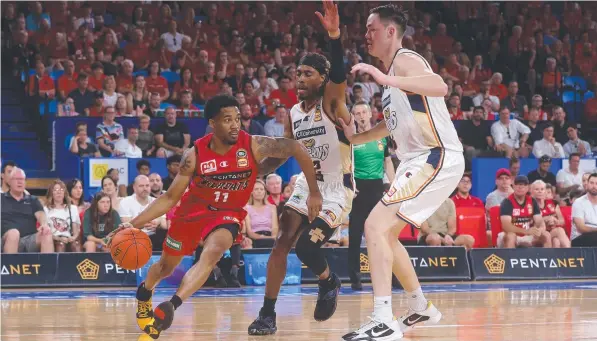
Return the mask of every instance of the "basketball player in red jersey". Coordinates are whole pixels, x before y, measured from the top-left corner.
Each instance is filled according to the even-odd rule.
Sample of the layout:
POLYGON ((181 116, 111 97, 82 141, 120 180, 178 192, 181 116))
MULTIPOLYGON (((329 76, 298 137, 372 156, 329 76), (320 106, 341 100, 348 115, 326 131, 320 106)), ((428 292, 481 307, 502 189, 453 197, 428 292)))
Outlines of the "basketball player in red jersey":
POLYGON ((292 139, 251 136, 240 129, 240 115, 238 102, 232 96, 218 95, 209 100, 205 108, 205 115, 214 132, 196 140, 193 147, 184 152, 179 172, 167 192, 149 205, 143 212, 128 223, 121 224, 120 228, 134 227, 141 228, 154 219, 163 215, 181 200, 180 206, 176 208, 167 237, 164 242, 161 259, 150 267, 146 280, 137 289, 137 322, 140 328, 152 338, 157 339, 162 331, 171 326, 175 311, 182 303, 202 286, 225 251, 230 248, 239 235, 239 225, 247 214, 242 207, 248 202, 262 161, 267 158, 283 158, 294 157, 305 174, 310 192, 308 198, 308 214, 311 221, 316 218, 322 208, 322 197, 318 188, 314 166, 308 153, 301 143, 292 139), (186 273, 176 294, 168 301, 162 303, 152 312, 152 292, 160 280, 170 275, 180 262, 183 256, 192 254, 202 239, 204 243, 204 249, 198 262, 186 273))

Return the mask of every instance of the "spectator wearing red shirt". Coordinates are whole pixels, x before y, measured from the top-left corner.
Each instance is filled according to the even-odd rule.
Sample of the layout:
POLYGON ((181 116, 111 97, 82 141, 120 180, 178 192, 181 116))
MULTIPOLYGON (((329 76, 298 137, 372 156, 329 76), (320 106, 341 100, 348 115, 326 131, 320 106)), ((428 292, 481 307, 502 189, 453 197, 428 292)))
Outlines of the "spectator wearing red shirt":
POLYGON ((181 74, 180 80, 174 86, 171 98, 172 101, 176 101, 180 99, 182 92, 190 90, 191 94, 195 94, 197 88, 194 76, 191 69, 187 67, 185 67, 180 69, 180 76, 181 74))
POLYGON ((470 191, 472 187, 472 178, 470 174, 464 173, 457 187, 456 193, 451 197, 456 207, 456 208, 465 207, 475 207, 484 208, 484 203, 480 198, 470 195, 470 191))
POLYGON ((296 58, 297 52, 298 54, 298 49, 292 45, 292 33, 285 33, 280 47, 275 50, 275 57, 276 65, 281 68, 282 67, 290 64, 294 62, 296 58))
POLYGON ((589 99, 585 104, 585 110, 584 115, 585 113, 585 118, 588 122, 597 123, 597 98, 593 98, 589 99))
POLYGON ((595 52, 593 49, 592 43, 588 42, 583 45, 582 53, 577 57, 575 62, 576 68, 576 73, 581 75, 584 77, 591 77, 591 74, 597 62, 597 57, 595 52))
POLYGON ((269 98, 270 100, 275 99, 279 99, 280 103, 287 108, 291 108, 298 103, 298 98, 296 93, 294 89, 290 89, 290 85, 291 81, 288 76, 282 76, 279 81, 279 89, 271 91, 269 98))
POLYGON ((209 62, 209 56, 207 51, 205 50, 200 50, 198 54, 198 59, 194 66, 193 72, 194 74, 197 78, 201 77, 207 73, 207 69, 209 62))
POLYGON ((49 57, 58 61, 63 62, 67 60, 69 56, 68 45, 66 38, 66 34, 61 32, 56 32, 53 37, 52 41, 51 41, 48 49, 49 57))
MULTIPOLYGON (((150 49, 149 58, 152 61, 157 61, 159 66, 159 70, 168 70, 171 68, 174 55, 174 53, 168 50, 164 40, 160 39, 156 43, 153 48, 150 49)), ((151 68, 151 62, 150 65, 151 68)))
POLYGON ((137 69, 146 69, 149 65, 149 59, 147 58, 149 53, 149 49, 147 43, 143 40, 144 35, 142 29, 135 29, 133 37, 133 42, 128 43, 125 47, 125 54, 126 58, 132 60, 137 69))
POLYGON ((460 97, 458 93, 455 92, 450 95, 447 105, 451 120, 461 120, 465 119, 463 111, 461 109, 460 97))
POLYGON ((105 28, 102 33, 101 37, 97 40, 96 47, 98 50, 102 50, 106 55, 112 55, 112 53, 119 49, 119 46, 116 34, 112 29, 105 28))
POLYGON ((36 74, 29 76, 28 88, 28 92, 29 96, 37 96, 41 99, 52 99, 56 96, 54 82, 50 76, 46 74, 44 65, 40 60, 36 64, 36 74))
POLYGON ((177 109, 177 117, 199 117, 200 109, 195 106, 192 102, 193 99, 191 91, 187 90, 183 90, 180 95, 180 100, 181 104, 177 109))
POLYGON ((219 33, 217 31, 213 31, 208 37, 210 43, 206 45, 205 51, 207 52, 209 60, 216 60, 218 55, 219 51, 225 49, 221 46, 219 33))
POLYGON ((504 84, 502 84, 503 78, 502 74, 500 73, 494 73, 490 80, 491 84, 490 91, 490 95, 496 96, 497 97, 501 100, 502 100, 508 96, 508 90, 504 84))
POLYGON ((116 78, 117 86, 117 91, 122 94, 130 94, 133 90, 133 77, 134 63, 129 59, 125 59, 121 64, 121 71, 116 78))
POLYGON ((74 61, 68 60, 63 63, 65 70, 64 74, 58 78, 58 84, 59 98, 64 101, 67 97, 70 92, 77 88, 77 80, 78 74, 74 72, 75 68, 74 61))
POLYGON ((269 174, 266 178, 266 188, 269 194, 266 200, 271 204, 277 207, 279 205, 284 203, 284 199, 282 195, 282 178, 278 174, 272 173, 274 174, 269 174))
POLYGON ((90 77, 89 78, 89 84, 88 88, 93 91, 98 91, 102 90, 103 86, 103 82, 105 77, 104 72, 104 68, 101 62, 96 62, 91 65, 92 73, 90 77))
POLYGON ((543 74, 543 90, 551 94, 555 92, 562 87, 562 73, 556 70, 556 59, 552 57, 548 57, 546 61, 546 69, 543 74))
POLYGON ((253 39, 252 44, 247 48, 247 52, 249 59, 250 63, 257 65, 262 63, 269 64, 275 64, 271 53, 267 50, 267 46, 264 45, 261 37, 256 35, 253 39))
POLYGON ((235 70, 235 65, 231 63, 226 50, 220 50, 216 59, 216 64, 215 62, 216 70, 216 75, 218 79, 223 80, 227 78, 228 76, 233 74, 235 70))
POLYGON ((197 58, 197 54, 194 48, 190 37, 185 35, 182 39, 182 45, 181 49, 176 52, 176 63, 179 68, 190 68, 194 65, 197 58))
POLYGON ((170 95, 168 84, 165 78, 160 75, 160 69, 158 61, 152 61, 149 66, 148 72, 148 76, 145 78, 147 90, 151 93, 159 93, 162 99, 167 100, 170 95))
POLYGON ((436 34, 432 39, 432 49, 435 54, 442 57, 447 57, 450 53, 452 49, 452 45, 454 40, 453 38, 447 35, 447 29, 445 24, 439 23, 437 26, 437 30, 436 34))
POLYGON ((216 77, 215 70, 215 64, 209 61, 207 69, 207 74, 201 77, 199 88, 199 97, 200 101, 205 102, 217 94, 220 90, 220 85, 221 81, 216 77))
POLYGON ((425 50, 427 47, 429 43, 429 46, 432 42, 432 38, 425 34, 424 26, 422 22, 418 22, 415 26, 415 32, 412 37, 413 42, 418 52, 420 50, 425 50))
POLYGON ((247 80, 244 84, 243 88, 244 90, 243 92, 245 96, 245 102, 251 106, 254 115, 258 115, 261 107, 263 103, 261 102, 252 82, 252 81, 247 80))
POLYGON ((96 58, 95 53, 93 47, 89 47, 82 50, 86 53, 83 55, 78 50, 75 55, 75 64, 77 72, 82 72, 91 73, 91 65, 96 62, 96 58))
POLYGON ((483 57, 480 55, 476 55, 474 58, 474 66, 470 71, 471 81, 477 84, 481 84, 482 82, 490 79, 492 75, 492 70, 483 65, 483 57))

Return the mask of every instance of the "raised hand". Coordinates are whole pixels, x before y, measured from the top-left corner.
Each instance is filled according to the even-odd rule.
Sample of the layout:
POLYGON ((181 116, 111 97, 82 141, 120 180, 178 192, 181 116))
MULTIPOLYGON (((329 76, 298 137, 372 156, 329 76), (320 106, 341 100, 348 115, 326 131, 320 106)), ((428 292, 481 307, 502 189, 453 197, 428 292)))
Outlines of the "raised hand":
POLYGON ((328 32, 331 36, 335 37, 340 35, 339 22, 338 8, 336 4, 334 4, 332 0, 323 0, 324 16, 319 11, 315 12, 316 15, 320 20, 323 26, 328 32))

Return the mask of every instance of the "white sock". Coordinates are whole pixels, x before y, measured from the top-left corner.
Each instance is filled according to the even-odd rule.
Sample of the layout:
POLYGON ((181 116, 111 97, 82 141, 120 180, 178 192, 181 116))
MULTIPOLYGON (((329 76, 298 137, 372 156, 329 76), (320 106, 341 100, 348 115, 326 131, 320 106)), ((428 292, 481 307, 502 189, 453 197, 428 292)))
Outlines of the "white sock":
POLYGON ((427 308, 428 302, 423 293, 421 287, 420 287, 415 290, 411 292, 406 292, 406 293, 408 297, 408 302, 410 309, 414 310, 415 311, 419 311, 419 312, 424 310, 427 308))
POLYGON ((378 320, 382 322, 388 322, 393 319, 393 315, 391 303, 391 296, 379 296, 374 298, 374 308, 373 317, 378 320))

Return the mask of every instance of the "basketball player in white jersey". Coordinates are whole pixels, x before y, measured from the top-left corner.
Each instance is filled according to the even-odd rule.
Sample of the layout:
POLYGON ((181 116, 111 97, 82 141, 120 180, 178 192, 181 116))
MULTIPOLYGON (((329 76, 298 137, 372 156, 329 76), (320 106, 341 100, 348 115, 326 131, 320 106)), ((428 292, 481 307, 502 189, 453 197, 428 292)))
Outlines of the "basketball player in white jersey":
POLYGON ((268 262, 264 303, 256 320, 248 327, 249 335, 269 335, 277 332, 275 306, 279 291, 286 274, 287 257, 294 244, 297 256, 319 279, 319 291, 313 319, 320 321, 324 321, 330 318, 336 310, 338 296, 341 284, 338 276, 331 272, 321 248, 331 237, 351 205, 353 184, 352 173, 352 149, 339 122, 347 124, 351 116, 346 106, 345 95, 346 83, 343 56, 343 50, 340 38, 338 9, 331 1, 324 1, 325 16, 316 13, 330 37, 331 64, 322 54, 308 54, 301 58, 297 71, 297 92, 300 102, 291 109, 284 136, 301 141, 309 153, 315 166, 318 183, 323 199, 322 211, 314 221, 307 221, 307 200, 309 192, 304 175, 300 174, 296 182, 294 191, 285 205, 280 221, 280 226, 276 241, 268 262))
POLYGON ((354 332, 345 335, 342 339, 355 341, 360 340, 388 341, 402 338, 402 333, 417 325, 438 323, 442 314, 425 298, 406 249, 397 239, 400 232, 408 223, 418 227, 444 202, 456 187, 464 171, 463 149, 444 102, 447 86, 439 75, 433 73, 425 59, 413 51, 403 48, 401 42, 406 26, 406 17, 395 5, 384 5, 371 10, 367 23, 366 41, 369 53, 380 59, 387 68, 387 74, 371 65, 357 64, 350 71, 368 73, 385 89, 382 96, 384 121, 366 132, 354 135, 354 124, 344 125, 346 135, 352 144, 361 144, 391 135, 397 145, 396 153, 401 162, 391 187, 370 214, 365 223, 366 238, 374 296, 374 312, 371 319, 354 332), (409 307, 408 312, 397 320, 394 316, 391 305, 392 273, 398 278, 407 295, 409 307))

